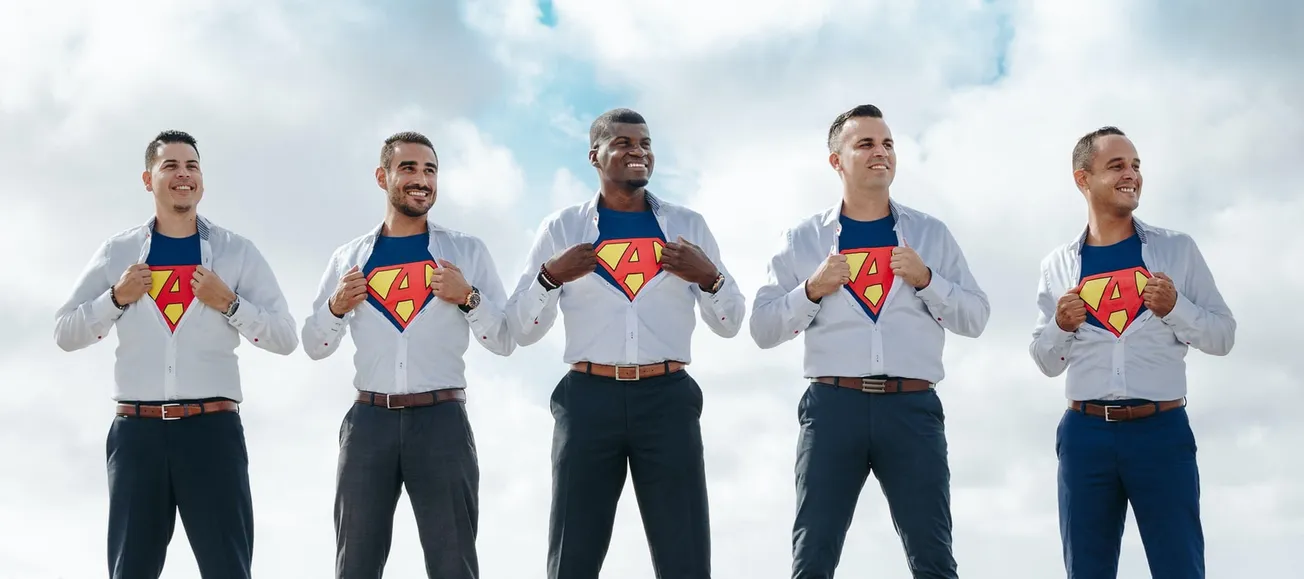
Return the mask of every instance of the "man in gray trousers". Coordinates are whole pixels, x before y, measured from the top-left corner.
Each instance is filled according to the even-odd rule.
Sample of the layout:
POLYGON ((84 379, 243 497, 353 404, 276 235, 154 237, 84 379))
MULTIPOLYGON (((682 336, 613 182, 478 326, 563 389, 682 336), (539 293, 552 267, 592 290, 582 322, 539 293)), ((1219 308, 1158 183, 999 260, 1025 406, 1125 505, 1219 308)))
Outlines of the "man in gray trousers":
POLYGON ((356 346, 354 386, 359 391, 341 426, 335 516, 337 543, 336 579, 380 578, 390 549, 394 514, 402 487, 406 487, 415 514, 429 578, 473 579, 479 576, 476 548, 479 472, 473 434, 465 408, 464 354, 471 336, 490 352, 507 357, 515 348, 503 315, 506 300, 502 284, 485 244, 476 237, 442 227, 426 217, 437 196, 438 157, 430 140, 419 133, 403 132, 385 139, 375 177, 389 199, 383 224, 334 250, 301 335, 305 351, 313 360, 332 355, 350 329, 356 346))

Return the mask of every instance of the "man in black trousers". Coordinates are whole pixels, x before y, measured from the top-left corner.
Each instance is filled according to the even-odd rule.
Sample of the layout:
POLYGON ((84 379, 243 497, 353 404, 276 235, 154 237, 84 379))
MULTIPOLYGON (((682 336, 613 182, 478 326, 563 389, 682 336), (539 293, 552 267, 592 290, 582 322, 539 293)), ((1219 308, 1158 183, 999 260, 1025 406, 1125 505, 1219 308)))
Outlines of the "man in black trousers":
POLYGON ((472 339, 494 354, 509 356, 515 347, 503 318, 504 289, 485 244, 476 237, 441 226, 427 215, 438 195, 439 161, 431 141, 419 132, 400 132, 384 140, 374 178, 387 199, 384 222, 338 248, 331 256, 303 331, 304 351, 314 360, 333 354, 350 330, 356 348, 354 386, 358 391, 341 425, 335 516, 337 542, 336 579, 381 578, 389 551, 396 505, 402 488, 406 487, 416 519, 428 575, 432 579, 475 579, 479 574, 477 550, 479 472, 473 433, 465 407, 466 387, 464 355, 472 339))
POLYGON ((155 216, 145 224, 122 231, 101 244, 79 278, 69 299, 57 312, 55 340, 64 351, 74 351, 101 342, 115 326, 118 337, 113 398, 119 403, 106 445, 110 503, 108 539, 108 568, 112 579, 155 579, 161 574, 178 510, 202 575, 206 579, 250 578, 254 528, 246 446, 238 408, 242 395, 236 353, 242 336, 256 347, 282 355, 293 353, 299 343, 293 320, 273 272, 252 242, 196 214, 204 189, 196 140, 185 132, 165 130, 147 144, 142 181, 155 198, 155 216))
POLYGON ((699 213, 660 199, 646 190, 655 163, 647 124, 640 114, 624 108, 604 113, 591 126, 589 160, 599 175, 600 191, 593 199, 555 212, 542 222, 524 272, 508 304, 508 321, 517 342, 523 346, 538 342, 556 322, 559 306, 565 317, 565 362, 571 367, 554 390, 553 484, 547 571, 548 579, 597 579, 610 542, 615 512, 629 469, 658 577, 685 579, 710 578, 709 516, 700 425, 703 392, 684 368, 689 363, 695 304, 703 321, 715 334, 728 338, 738 334, 745 311, 745 299, 722 264, 715 239, 699 213))

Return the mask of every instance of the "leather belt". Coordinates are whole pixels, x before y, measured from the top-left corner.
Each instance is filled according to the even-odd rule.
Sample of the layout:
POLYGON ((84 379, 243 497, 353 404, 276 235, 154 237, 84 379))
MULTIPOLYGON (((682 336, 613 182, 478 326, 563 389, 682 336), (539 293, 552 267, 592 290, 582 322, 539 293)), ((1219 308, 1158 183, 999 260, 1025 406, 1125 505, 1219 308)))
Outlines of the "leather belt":
POLYGON ((642 365, 616 365, 596 364, 588 362, 573 363, 570 368, 575 371, 602 377, 613 378, 619 381, 633 381, 667 375, 681 370, 687 365, 677 361, 668 361, 659 363, 642 365))
POLYGON ((832 377, 827 376, 814 378, 814 382, 857 390, 868 393, 893 393, 926 391, 933 388, 934 384, 925 380, 919 379, 892 377, 879 378, 869 377, 832 377))
POLYGON ((450 401, 466 401, 466 396, 464 388, 451 388, 419 393, 405 394, 388 394, 365 391, 359 391, 355 401, 389 409, 400 409, 410 407, 422 407, 450 401))
POLYGON ((1180 408, 1185 406, 1185 398, 1181 399, 1148 403, 1140 405, 1107 405, 1074 401, 1070 402, 1069 408, 1077 412, 1081 412, 1091 416, 1103 418, 1108 422, 1126 421, 1150 417, 1158 413, 1180 408))
POLYGON ((116 407, 116 414, 120 416, 170 420, 174 420, 196 416, 209 413, 234 411, 238 412, 239 407, 237 403, 229 400, 221 400, 198 403, 173 403, 158 405, 150 405, 131 403, 119 403, 116 407))

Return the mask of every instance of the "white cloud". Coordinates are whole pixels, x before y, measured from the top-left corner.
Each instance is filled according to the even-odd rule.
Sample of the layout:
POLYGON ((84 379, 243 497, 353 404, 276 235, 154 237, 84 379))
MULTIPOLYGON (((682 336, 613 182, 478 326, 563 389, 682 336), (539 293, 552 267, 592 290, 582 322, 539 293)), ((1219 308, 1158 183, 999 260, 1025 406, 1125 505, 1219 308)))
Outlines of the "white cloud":
MULTIPOLYGON (((1147 168, 1141 216, 1195 235, 1241 325, 1237 347, 1229 357, 1188 356, 1194 425, 1200 449, 1210 576, 1280 576, 1304 530, 1303 469, 1288 459, 1304 432, 1292 410, 1304 401, 1296 382, 1304 367, 1291 347, 1292 296, 1304 291, 1304 246, 1292 227, 1304 214, 1297 160, 1304 156, 1304 111, 1290 89, 1304 84, 1288 53, 1300 48, 1294 35, 1264 32, 1271 55, 1225 35, 1191 48, 1187 30, 1215 30, 1223 15, 1200 7, 1176 16, 1147 4, 955 3, 653 3, 627 6, 556 1, 557 28, 544 27, 533 0, 467 3, 464 28, 452 3, 389 14, 351 2, 276 4, 248 0, 240 4, 143 2, 105 12, 97 3, 5 4, 0 12, 0 199, 9 215, 0 243, 18 248, 0 285, 10 304, 0 356, 10 403, 0 414, 0 452, 14 466, 0 474, 0 529, 13 540, 0 547, 0 576, 20 579, 102 575, 105 508, 103 453, 113 341, 77 354, 59 353, 50 339, 53 312, 97 242, 146 218, 150 200, 138 185, 142 143, 166 125, 195 131, 205 158, 208 214, 259 243, 301 321, 330 250, 378 222, 384 199, 372 177, 382 138, 396 130, 422 130, 436 141, 444 168, 436 219, 485 239, 510 290, 541 215, 592 193, 568 168, 547 168, 537 194, 551 205, 525 204, 532 141, 487 133, 471 121, 502 100, 530 103, 554 78, 549 69, 576 60, 650 119, 659 154, 655 189, 704 213, 750 302, 781 227, 836 201, 838 185, 822 146, 833 115, 863 101, 882 105, 899 141, 900 166, 894 195, 950 223, 993 304, 992 324, 981 340, 949 339, 943 388, 950 432, 957 557, 966 578, 1062 576, 1056 518, 1053 437, 1062 404, 1062 381, 1042 378, 1026 355, 1037 259, 1080 229, 1085 209, 1068 176, 1068 154, 1078 135, 1101 124, 1117 124, 1134 136, 1147 168)), ((795 405, 801 389, 799 343, 760 353, 744 334, 728 341, 701 330, 694 337, 694 373, 707 393, 703 422, 711 495, 715 577, 782 576, 790 566, 795 405)), ((349 398, 350 345, 322 363, 241 348, 258 525, 255 573, 271 576, 330 576, 335 549, 330 516, 338 425, 349 398)), ((503 359, 472 348, 468 361, 483 480, 480 550, 484 577, 542 577, 546 544, 551 426, 546 399, 562 372, 560 324, 544 341, 503 359)), ((838 575, 908 576, 882 497, 872 482, 863 493, 838 575)), ((604 575, 641 579, 653 576, 632 489, 626 489, 604 575)), ((407 501, 399 507, 388 574, 419 577, 423 566, 407 501)), ((535 103, 537 113, 568 137, 583 140, 587 126, 570 106, 535 103)), ((1237 13, 1237 30, 1274 30, 1296 10, 1283 5, 1278 12, 1237 13)), ((165 572, 180 578, 198 576, 179 526, 165 572)), ((1121 574, 1145 576, 1144 552, 1129 520, 1121 574)))

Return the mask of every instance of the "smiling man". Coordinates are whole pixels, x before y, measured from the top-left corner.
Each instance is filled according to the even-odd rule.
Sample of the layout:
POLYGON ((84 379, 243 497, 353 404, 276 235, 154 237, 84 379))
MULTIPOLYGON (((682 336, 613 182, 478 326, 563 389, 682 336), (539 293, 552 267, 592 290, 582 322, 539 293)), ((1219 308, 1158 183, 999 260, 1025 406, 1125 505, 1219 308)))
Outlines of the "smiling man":
POLYGON ((844 183, 840 203, 807 219, 783 233, 783 246, 768 265, 768 282, 757 291, 749 330, 760 348, 773 348, 805 332, 805 377, 811 381, 798 406, 800 429, 796 466, 797 511, 793 531, 793 579, 833 578, 861 490, 870 473, 878 477, 914 578, 955 579, 957 566, 952 554, 949 472, 943 405, 934 388, 945 377, 942 360, 945 331, 978 338, 991 315, 988 300, 969 271, 962 251, 942 221, 896 202, 889 193, 897 162, 892 134, 877 106, 862 104, 836 117, 828 132, 829 162, 844 183))
POLYGON ((1029 350, 1036 364, 1049 378, 1067 372, 1065 389, 1069 403, 1057 431, 1060 524, 1065 564, 1069 579, 1115 578, 1127 508, 1131 503, 1153 577, 1204 578, 1204 543, 1199 511, 1199 481, 1195 441, 1185 409, 1186 383, 1184 359, 1190 346, 1211 355, 1225 356, 1233 347, 1236 324, 1197 245, 1189 235, 1148 225, 1134 216, 1142 190, 1141 162, 1132 141, 1115 127, 1103 127, 1081 137, 1072 152, 1073 177, 1088 206, 1088 225, 1074 240, 1053 250, 1041 263, 1038 297, 1039 313, 1029 350))
POLYGON ((237 405, 243 400, 235 350, 242 335, 257 348, 288 356, 298 345, 294 322, 273 272, 252 242, 196 214, 205 189, 196 140, 184 131, 163 131, 146 145, 143 184, 154 196, 155 216, 146 223, 113 236, 101 245, 75 285, 71 298, 58 310, 55 335, 59 347, 70 352, 102 341, 114 327, 118 335, 113 399, 118 402, 107 442, 109 497, 108 564, 112 579, 159 578, 178 510, 203 577, 249 578, 254 530, 246 444, 237 405))
POLYGON ((505 292, 488 249, 479 238, 441 226, 428 216, 438 194, 439 161, 431 141, 419 132, 401 132, 384 140, 374 178, 386 197, 384 222, 333 251, 303 330, 304 351, 316 361, 334 353, 350 330, 356 350, 353 385, 358 391, 341 428, 335 509, 337 544, 336 579, 380 578, 390 550, 395 507, 405 486, 415 515, 428 576, 434 579, 473 579, 479 575, 477 550, 479 470, 472 428, 466 410, 465 353, 472 338, 489 352, 508 357, 515 348, 503 316, 505 292))
POLYGON ((508 304, 508 322, 517 341, 524 346, 538 342, 556 322, 559 307, 565 319, 565 362, 571 366, 553 391, 553 481, 547 569, 548 579, 597 579, 610 542, 617 504, 629 472, 632 477, 657 576, 681 579, 710 578, 709 518, 700 423, 703 391, 685 369, 690 360, 695 304, 707 326, 720 337, 736 336, 745 313, 745 299, 721 262, 718 245, 701 214, 660 199, 646 189, 654 168, 651 138, 644 118, 632 110, 618 109, 602 114, 591 126, 589 160, 599 176, 600 190, 592 200, 557 211, 543 220, 523 274, 508 304))

